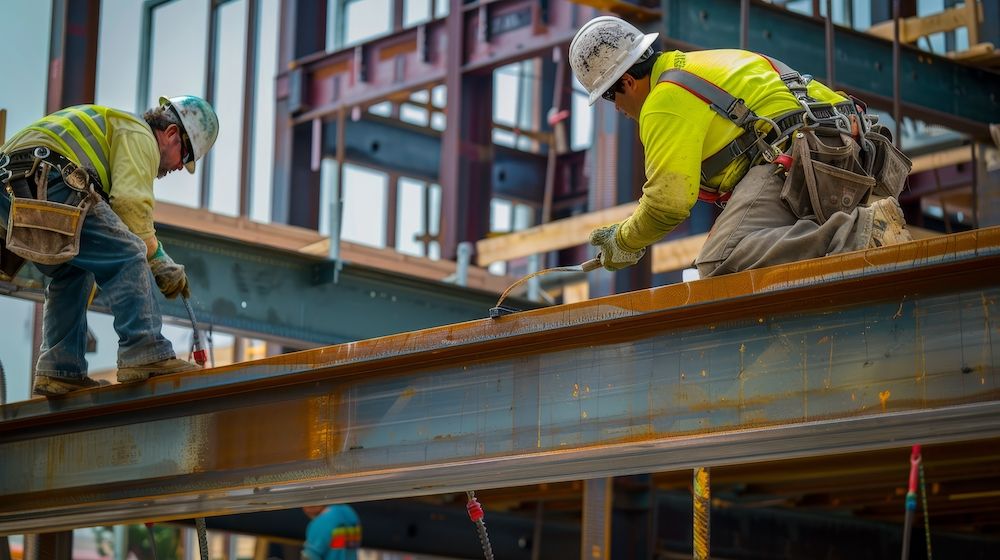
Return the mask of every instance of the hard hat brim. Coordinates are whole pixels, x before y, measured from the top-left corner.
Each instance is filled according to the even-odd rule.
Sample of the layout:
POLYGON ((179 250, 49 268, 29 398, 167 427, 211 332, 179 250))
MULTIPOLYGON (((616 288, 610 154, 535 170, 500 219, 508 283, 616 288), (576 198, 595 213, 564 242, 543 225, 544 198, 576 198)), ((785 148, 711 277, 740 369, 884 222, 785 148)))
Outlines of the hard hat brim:
POLYGON ((655 42, 658 37, 659 33, 649 33, 644 35, 638 46, 635 50, 636 56, 623 65, 622 73, 616 76, 610 82, 607 88, 601 91, 592 91, 589 95, 589 105, 593 106, 611 86, 613 86, 636 62, 647 49, 655 42))

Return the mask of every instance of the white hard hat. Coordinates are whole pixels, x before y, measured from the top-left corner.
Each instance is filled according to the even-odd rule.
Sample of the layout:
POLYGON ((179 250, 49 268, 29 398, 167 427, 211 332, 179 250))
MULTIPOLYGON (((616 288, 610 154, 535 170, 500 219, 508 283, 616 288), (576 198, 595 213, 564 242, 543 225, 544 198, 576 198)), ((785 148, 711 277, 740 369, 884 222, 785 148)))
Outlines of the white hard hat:
POLYGON ((219 128, 218 118, 212 106, 202 98, 195 96, 180 96, 171 98, 160 97, 159 101, 161 106, 168 106, 175 112, 181 123, 183 131, 187 138, 191 157, 184 165, 188 172, 193 174, 195 170, 195 162, 203 157, 211 148, 217 139, 219 128))
POLYGON ((586 23, 576 34, 570 45, 569 60, 576 79, 589 91, 589 102, 592 106, 602 94, 606 91, 633 65, 641 60, 658 36, 658 33, 643 34, 638 28, 619 18, 611 16, 599 16, 586 23))

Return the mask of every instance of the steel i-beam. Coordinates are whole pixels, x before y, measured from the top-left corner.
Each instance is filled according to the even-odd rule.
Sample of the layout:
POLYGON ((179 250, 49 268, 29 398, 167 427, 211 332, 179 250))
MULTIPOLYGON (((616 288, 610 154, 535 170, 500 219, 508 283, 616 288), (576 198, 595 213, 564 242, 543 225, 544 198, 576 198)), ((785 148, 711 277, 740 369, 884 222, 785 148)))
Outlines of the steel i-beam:
POLYGON ((290 354, 213 370, 167 376, 136 385, 116 385, 53 399, 13 403, 0 409, 0 534, 281 508, 310 503, 364 500, 761 461, 1000 436, 999 346, 994 346, 1000 290, 1000 228, 992 228, 510 315, 290 354))

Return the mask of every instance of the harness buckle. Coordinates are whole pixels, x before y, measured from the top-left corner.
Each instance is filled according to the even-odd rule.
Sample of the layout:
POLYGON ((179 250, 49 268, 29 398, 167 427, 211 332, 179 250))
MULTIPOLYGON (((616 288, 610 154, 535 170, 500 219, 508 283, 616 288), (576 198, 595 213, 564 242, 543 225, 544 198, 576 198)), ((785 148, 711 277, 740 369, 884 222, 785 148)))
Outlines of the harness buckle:
POLYGON ((738 126, 743 126, 754 116, 752 112, 742 99, 735 99, 726 111, 729 118, 732 122, 738 126))

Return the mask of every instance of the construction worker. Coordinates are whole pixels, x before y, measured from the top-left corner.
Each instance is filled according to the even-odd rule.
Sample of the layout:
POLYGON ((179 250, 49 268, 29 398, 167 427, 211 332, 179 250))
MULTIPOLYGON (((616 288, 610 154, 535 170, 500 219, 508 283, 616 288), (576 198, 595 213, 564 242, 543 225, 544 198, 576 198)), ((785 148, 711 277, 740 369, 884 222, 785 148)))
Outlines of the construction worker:
POLYGON ((156 236, 153 223, 153 180, 185 167, 192 174, 196 163, 212 148, 218 133, 218 119, 213 108, 203 99, 192 96, 164 98, 140 118, 126 112, 98 105, 73 106, 53 113, 17 132, 0 149, 0 219, 7 227, 3 259, 20 257, 32 262, 47 277, 40 352, 35 368, 33 393, 52 397, 99 384, 88 376, 85 354, 87 335, 86 310, 95 281, 110 306, 119 340, 117 381, 138 382, 154 376, 198 369, 194 364, 176 358, 172 345, 161 333, 161 317, 154 286, 167 297, 189 296, 185 268, 171 259, 156 236))
POLYGON ((360 520, 354 509, 346 504, 325 506, 303 506, 303 511, 311 520, 307 526, 306 538, 302 551, 302 560, 357 560, 362 535, 360 520))
POLYGON ((603 97, 637 124, 644 149, 646 180, 637 210, 623 222, 592 231, 589 242, 599 248, 603 268, 615 271, 635 264, 650 246, 685 220, 698 198, 725 205, 696 261, 701 278, 911 240, 897 199, 911 164, 892 144, 886 128, 873 123, 856 100, 852 100, 770 58, 743 50, 725 50, 657 52, 652 48, 658 34, 645 34, 618 17, 600 16, 583 25, 571 42, 569 58, 574 74, 588 92, 591 105, 603 97))

